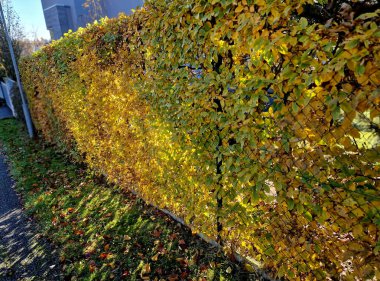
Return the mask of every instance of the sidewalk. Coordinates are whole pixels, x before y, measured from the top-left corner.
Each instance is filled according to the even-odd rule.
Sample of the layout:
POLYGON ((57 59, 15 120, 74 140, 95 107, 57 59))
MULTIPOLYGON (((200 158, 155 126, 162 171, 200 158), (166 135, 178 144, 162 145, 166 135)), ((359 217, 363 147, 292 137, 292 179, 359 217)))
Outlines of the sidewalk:
POLYGON ((59 269, 59 261, 55 255, 55 251, 48 246, 39 236, 35 231, 35 227, 32 221, 24 214, 18 197, 13 188, 14 183, 8 174, 2 149, 0 144, 0 280, 5 281, 28 280, 60 280, 59 269))

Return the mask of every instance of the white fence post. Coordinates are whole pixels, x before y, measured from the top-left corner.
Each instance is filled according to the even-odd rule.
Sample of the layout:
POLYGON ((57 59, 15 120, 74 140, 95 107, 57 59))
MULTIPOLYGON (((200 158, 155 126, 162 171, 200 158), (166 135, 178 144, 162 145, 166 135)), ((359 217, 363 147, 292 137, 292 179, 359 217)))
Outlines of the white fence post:
POLYGON ((12 89, 15 84, 16 83, 12 80, 8 78, 5 78, 5 83, 3 82, 1 82, 1 86, 2 94, 5 100, 7 105, 12 112, 13 116, 17 118, 17 114, 14 107, 11 94, 12 89))

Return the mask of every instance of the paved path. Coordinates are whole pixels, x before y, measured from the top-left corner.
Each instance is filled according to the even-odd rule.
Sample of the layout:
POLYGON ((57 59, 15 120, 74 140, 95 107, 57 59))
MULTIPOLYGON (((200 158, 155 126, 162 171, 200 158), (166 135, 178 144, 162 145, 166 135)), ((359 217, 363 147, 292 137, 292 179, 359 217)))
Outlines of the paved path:
POLYGON ((36 232, 34 223, 24 214, 18 197, 12 187, 15 184, 9 176, 0 145, 0 281, 27 281, 36 280, 40 281, 47 280, 61 280, 59 273, 59 263, 54 250, 48 246, 36 232))
POLYGON ((13 118, 13 115, 11 110, 6 106, 1 106, 0 109, 0 119, 13 118))

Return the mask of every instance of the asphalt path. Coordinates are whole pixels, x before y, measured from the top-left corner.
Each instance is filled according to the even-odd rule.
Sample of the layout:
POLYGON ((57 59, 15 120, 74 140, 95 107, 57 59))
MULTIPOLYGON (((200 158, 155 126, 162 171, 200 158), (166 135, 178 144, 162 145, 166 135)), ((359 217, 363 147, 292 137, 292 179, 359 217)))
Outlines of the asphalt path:
POLYGON ((6 281, 61 280, 58 256, 55 249, 48 244, 42 236, 38 233, 36 225, 24 212, 22 205, 18 196, 14 189, 14 182, 9 175, 7 166, 5 161, 5 157, 0 144, 0 281, 6 281))

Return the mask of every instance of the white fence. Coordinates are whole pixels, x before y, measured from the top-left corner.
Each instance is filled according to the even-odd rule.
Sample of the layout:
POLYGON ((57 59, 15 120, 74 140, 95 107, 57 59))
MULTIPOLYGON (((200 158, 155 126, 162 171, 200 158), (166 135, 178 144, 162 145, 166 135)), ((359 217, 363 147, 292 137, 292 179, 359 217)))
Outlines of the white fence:
POLYGON ((1 82, 0 85, 0 97, 5 99, 7 105, 10 109, 11 110, 14 117, 17 117, 17 113, 15 109, 13 101, 14 101, 14 99, 12 91, 13 87, 17 86, 16 85, 16 82, 11 79, 7 78, 4 79, 5 82, 1 82))

